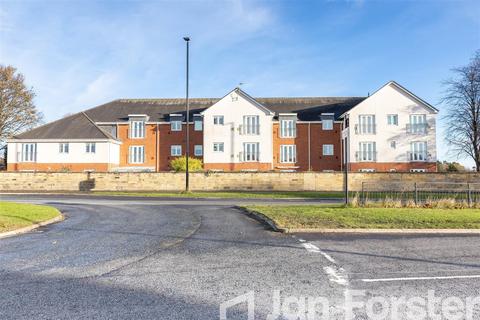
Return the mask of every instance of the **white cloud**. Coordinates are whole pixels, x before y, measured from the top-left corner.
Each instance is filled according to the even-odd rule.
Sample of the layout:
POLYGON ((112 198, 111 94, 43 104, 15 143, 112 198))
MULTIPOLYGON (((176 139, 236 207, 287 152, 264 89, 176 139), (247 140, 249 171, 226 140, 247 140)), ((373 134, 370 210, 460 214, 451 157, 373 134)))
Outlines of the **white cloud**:
POLYGON ((94 80, 87 84, 83 91, 77 95, 73 102, 73 105, 85 109, 98 104, 104 103, 115 98, 119 98, 118 95, 120 91, 119 88, 119 78, 117 74, 110 72, 99 74, 94 80))

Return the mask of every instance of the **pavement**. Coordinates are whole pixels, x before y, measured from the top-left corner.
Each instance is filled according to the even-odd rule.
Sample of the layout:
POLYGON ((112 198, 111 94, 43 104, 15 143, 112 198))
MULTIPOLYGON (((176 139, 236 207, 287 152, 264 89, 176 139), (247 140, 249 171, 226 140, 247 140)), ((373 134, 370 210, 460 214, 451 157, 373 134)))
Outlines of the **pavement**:
MULTIPOLYGON (((351 306, 345 299, 353 295, 354 302, 366 305, 354 309, 352 316, 356 319, 380 319, 381 311, 389 309, 388 320, 395 308, 387 303, 380 309, 382 298, 389 301, 393 298, 415 299, 417 310, 400 305, 397 319, 408 318, 422 319, 422 300, 433 294, 441 301, 466 302, 467 298, 480 295, 480 237, 476 235, 444 235, 280 234, 272 231, 232 206, 253 201, 241 200, 131 199, 104 197, 87 198, 71 196, 23 195, 0 195, 0 200, 50 204, 65 213, 66 220, 22 235, 0 240, 0 319, 282 319, 319 319, 323 304, 329 307, 323 311, 330 315, 329 319, 345 319, 345 313, 351 306), (240 303, 244 298, 254 303, 254 318, 247 318, 250 304, 240 303), (228 300, 232 306, 222 316, 221 305, 228 300), (300 309, 317 310, 316 317, 311 313, 296 314, 300 309)), ((480 297, 477 305, 472 303, 471 319, 480 319, 480 297)), ((277 200, 253 200, 254 203, 285 203, 277 200)), ((438 319, 426 310, 424 319, 438 319)), ((296 200, 288 203, 306 203, 296 200)))

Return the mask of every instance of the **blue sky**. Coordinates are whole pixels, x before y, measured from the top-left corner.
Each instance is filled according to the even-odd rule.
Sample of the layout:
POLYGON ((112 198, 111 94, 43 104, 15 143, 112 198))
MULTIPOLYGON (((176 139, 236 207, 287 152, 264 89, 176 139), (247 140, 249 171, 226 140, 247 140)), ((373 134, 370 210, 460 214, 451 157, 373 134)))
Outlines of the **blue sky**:
MULTIPOLYGON (((395 80, 432 104, 441 108, 442 81, 451 75, 450 68, 465 64, 480 46, 480 1, 370 1, 366 0, 346 1, 121 1, 44 1, 0 0, 0 62, 18 67, 37 94, 36 103, 48 121, 118 98, 182 97, 184 93, 184 35, 191 36, 191 95, 198 97, 220 97, 242 81, 244 90, 254 96, 364 96, 374 91, 389 80, 395 80)), ((446 155, 446 147, 442 142, 442 129, 438 134, 440 159, 455 159, 446 155)))

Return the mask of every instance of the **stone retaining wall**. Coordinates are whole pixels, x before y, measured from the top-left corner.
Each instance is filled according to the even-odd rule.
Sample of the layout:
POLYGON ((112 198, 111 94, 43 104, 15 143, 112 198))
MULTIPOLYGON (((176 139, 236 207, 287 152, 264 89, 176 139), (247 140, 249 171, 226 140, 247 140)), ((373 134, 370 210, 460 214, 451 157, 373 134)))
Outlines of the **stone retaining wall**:
MULTIPOLYGON (((0 191, 114 191, 178 191, 184 189, 184 173, 163 172, 159 173, 41 173, 20 172, 0 172, 0 191)), ((274 190, 283 191, 342 191, 344 178, 341 172, 331 173, 301 172, 303 173, 192 173, 190 180, 191 191, 245 190, 266 191, 274 190)), ((451 182, 480 183, 480 174, 473 173, 349 173, 349 186, 352 191, 360 191, 362 182, 378 183, 395 182, 399 183, 428 182, 451 182)))

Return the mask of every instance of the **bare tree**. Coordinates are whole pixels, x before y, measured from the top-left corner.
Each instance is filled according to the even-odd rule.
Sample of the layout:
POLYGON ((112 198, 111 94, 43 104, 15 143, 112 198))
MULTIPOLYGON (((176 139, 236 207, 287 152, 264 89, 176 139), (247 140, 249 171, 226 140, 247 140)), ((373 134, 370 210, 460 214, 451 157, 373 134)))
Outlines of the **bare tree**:
POLYGON ((447 108, 447 112, 444 118, 447 122, 446 135, 446 140, 451 148, 450 151, 460 157, 466 158, 468 157, 474 160, 477 172, 480 172, 480 50, 478 50, 467 66, 453 69, 455 77, 444 82, 446 89, 443 101, 447 108))
POLYGON ((38 124, 42 120, 43 116, 36 108, 33 101, 35 95, 32 89, 26 87, 23 74, 17 72, 16 67, 0 65, 0 151, 5 147, 5 140, 14 136, 14 135, 31 128, 38 124))

